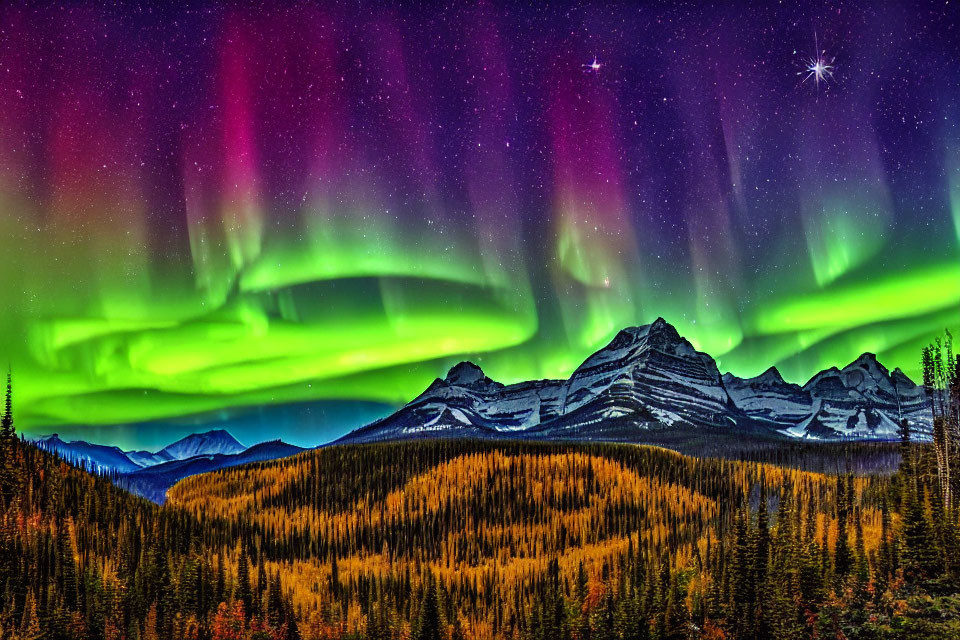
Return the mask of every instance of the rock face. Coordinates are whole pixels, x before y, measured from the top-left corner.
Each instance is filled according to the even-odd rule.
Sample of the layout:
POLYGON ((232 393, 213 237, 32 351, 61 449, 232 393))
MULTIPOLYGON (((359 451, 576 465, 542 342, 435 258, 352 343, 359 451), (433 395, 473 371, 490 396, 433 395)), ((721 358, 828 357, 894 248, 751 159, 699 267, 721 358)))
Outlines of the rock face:
POLYGON ((839 438, 896 439, 900 421, 905 418, 918 434, 929 437, 932 428, 929 408, 923 388, 915 384, 897 368, 891 373, 870 353, 865 353, 842 369, 832 368, 820 372, 802 387, 784 382, 775 368, 769 370, 757 378, 743 379, 727 374, 724 378, 725 384, 738 405, 754 418, 769 422, 772 427, 794 437, 835 439, 839 438))
POLYGON ((836 439, 848 438, 893 439, 901 418, 907 418, 917 433, 930 434, 930 418, 924 391, 897 369, 891 374, 870 354, 865 354, 840 371, 834 368, 819 373, 803 386, 785 382, 775 367, 749 380, 721 373, 712 357, 697 350, 662 318, 651 324, 622 330, 609 344, 588 358, 567 380, 540 380, 505 386, 488 378, 477 365, 465 361, 452 368, 445 378, 436 380, 419 396, 391 416, 348 434, 338 442, 366 442, 422 437, 517 437, 563 439, 598 439, 631 441, 651 429, 676 429, 773 434, 801 438, 836 439))
POLYGON ((723 376, 725 386, 737 406, 753 418, 761 422, 767 422, 774 429, 789 429, 806 419, 812 412, 812 397, 798 385, 785 382, 776 367, 772 367, 755 378, 742 379, 728 373, 723 376))
POLYGON ((926 394, 897 368, 892 374, 872 354, 866 353, 840 371, 834 368, 819 373, 804 386, 814 399, 815 405, 810 424, 804 427, 806 433, 834 432, 844 435, 892 438, 896 436, 900 419, 905 418, 919 431, 929 435, 932 428, 926 394))

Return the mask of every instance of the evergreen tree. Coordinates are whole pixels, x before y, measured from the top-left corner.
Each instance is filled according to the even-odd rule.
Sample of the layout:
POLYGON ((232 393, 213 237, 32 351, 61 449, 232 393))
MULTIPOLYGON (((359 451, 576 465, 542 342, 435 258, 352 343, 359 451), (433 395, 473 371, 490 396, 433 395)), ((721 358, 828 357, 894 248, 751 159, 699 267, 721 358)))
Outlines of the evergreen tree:
POLYGON ((19 630, 19 640, 41 640, 45 634, 41 628, 37 610, 36 602, 31 591, 28 591, 25 604, 24 603, 22 619, 19 630))
POLYGON ((420 611, 412 640, 445 640, 444 635, 441 631, 441 625, 436 580, 430 575, 426 580, 426 589, 420 607, 420 611))
POLYGON ((665 627, 663 635, 663 640, 686 640, 689 636, 689 612, 685 600, 685 594, 681 588, 678 575, 674 574, 665 613, 665 627))
POLYGON ((757 526, 753 533, 750 586, 750 598, 753 608, 752 621, 754 625, 753 635, 764 638, 767 634, 764 624, 766 615, 764 611, 765 603, 759 588, 766 583, 769 565, 770 541, 769 520, 767 502, 767 492, 765 475, 761 475, 759 500, 757 516, 757 526))
POLYGON ((253 594, 251 586, 249 570, 249 562, 245 545, 241 544, 238 564, 237 583, 235 597, 242 603, 244 614, 252 610, 253 594))
POLYGON ((936 572, 936 551, 931 534, 929 523, 923 509, 925 490, 921 489, 920 495, 916 494, 912 491, 908 491, 905 495, 903 511, 903 532, 901 558, 905 569, 912 578, 920 580, 932 577, 936 572))
POLYGON ((455 616, 453 619, 453 623, 451 631, 450 640, 466 640, 466 636, 461 622, 459 616, 455 616))
POLYGON ((748 525, 748 515, 746 501, 741 497, 741 505, 735 516, 732 545, 731 584, 731 596, 732 600, 729 604, 729 610, 733 612, 732 625, 738 634, 748 635, 753 625, 753 608, 752 561, 751 544, 748 525))
POLYGON ((835 512, 837 520, 837 537, 834 554, 834 577, 838 591, 849 574, 852 564, 852 558, 850 550, 847 529, 849 502, 849 498, 847 494, 847 487, 842 476, 838 476, 837 479, 835 512))
POLYGON ((18 451, 16 434, 14 424, 12 401, 12 380, 11 373, 7 373, 4 408, 0 420, 0 470, 0 497, 7 503, 13 501, 18 495, 21 482, 17 457, 18 451))

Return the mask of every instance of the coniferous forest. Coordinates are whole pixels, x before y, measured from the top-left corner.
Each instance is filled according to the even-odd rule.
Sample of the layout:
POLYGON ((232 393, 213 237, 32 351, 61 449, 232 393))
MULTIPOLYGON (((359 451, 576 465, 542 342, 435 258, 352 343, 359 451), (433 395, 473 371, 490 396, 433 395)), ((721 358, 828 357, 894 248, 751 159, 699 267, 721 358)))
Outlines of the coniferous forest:
MULTIPOLYGON (((280 460, 221 470, 185 479, 172 488, 163 507, 137 497, 16 437, 9 376, 0 439, 0 628, 3 638, 212 639, 410 638, 415 640, 489 638, 630 640, 700 638, 955 638, 960 636, 960 542, 956 504, 958 362, 949 342, 924 350, 925 379, 935 418, 933 443, 915 442, 905 422, 901 433, 899 469, 893 474, 823 473, 788 464, 689 456, 652 446, 444 440, 328 447, 280 460)), ((827 454, 840 462, 861 453, 853 444, 829 447, 827 454)))

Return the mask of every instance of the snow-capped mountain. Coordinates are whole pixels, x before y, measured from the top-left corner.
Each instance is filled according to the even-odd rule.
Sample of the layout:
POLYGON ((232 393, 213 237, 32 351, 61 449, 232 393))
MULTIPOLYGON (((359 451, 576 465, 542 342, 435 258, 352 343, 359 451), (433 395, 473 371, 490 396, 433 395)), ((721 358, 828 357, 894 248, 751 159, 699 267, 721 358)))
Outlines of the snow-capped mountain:
POLYGON ((891 373, 870 353, 865 353, 842 369, 832 368, 819 372, 802 387, 785 382, 774 367, 756 378, 742 379, 727 373, 724 377, 725 385, 737 404, 754 418, 767 422, 787 435, 806 438, 845 438, 896 439, 900 422, 905 417, 918 435, 929 436, 932 427, 929 407, 923 388, 915 384, 897 368, 891 373))
POLYGON ((364 442, 421 437, 517 437, 563 439, 641 440, 650 429, 686 429, 760 433, 807 438, 836 439, 843 438, 894 439, 901 418, 907 418, 916 432, 930 433, 930 418, 923 390, 897 369, 891 374, 869 353, 840 370, 834 368, 819 373, 803 386, 785 382, 775 367, 754 378, 743 379, 728 373, 722 377, 713 358, 695 348, 661 317, 649 325, 624 329, 606 346, 591 356, 566 380, 543 380, 504 385, 489 379, 477 365, 465 361, 452 368, 445 378, 435 380, 423 393, 394 414, 344 436, 337 442, 364 442))
POLYGON ((228 432, 222 429, 189 435, 169 445, 157 453, 161 456, 167 456, 174 460, 182 460, 200 455, 206 455, 221 454, 230 455, 243 452, 246 448, 240 443, 228 432))
POLYGON ((816 375, 803 387, 814 399, 814 409, 808 424, 800 425, 806 434, 834 433, 859 435, 866 433, 879 438, 895 438, 901 418, 906 418, 915 429, 926 434, 931 433, 932 427, 927 400, 923 388, 916 385, 897 368, 892 374, 876 359, 874 354, 866 353, 842 369, 831 368, 816 375))
POLYGON ((736 405, 751 417, 762 422, 769 422, 774 429, 788 429, 803 421, 811 414, 812 402, 810 395, 799 385, 786 382, 775 367, 771 367, 762 374, 754 378, 742 379, 729 373, 723 376, 724 385, 736 405))

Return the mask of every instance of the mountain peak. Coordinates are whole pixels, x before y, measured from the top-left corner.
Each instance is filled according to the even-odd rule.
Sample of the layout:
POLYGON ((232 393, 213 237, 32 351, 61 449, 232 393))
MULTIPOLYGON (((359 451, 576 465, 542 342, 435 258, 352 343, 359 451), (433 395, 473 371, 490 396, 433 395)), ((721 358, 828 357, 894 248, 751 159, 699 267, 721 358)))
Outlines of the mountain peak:
POLYGON ((487 379, 485 374, 479 366, 469 361, 462 361, 450 369, 445 378, 445 382, 452 385, 463 386, 470 386, 487 379))
POLYGON ((608 346, 607 349, 623 349, 644 340, 648 341, 651 345, 660 348, 681 344, 686 341, 679 334, 675 327, 660 316, 650 324, 625 328, 619 332, 608 346))
POLYGON ((856 359, 844 368, 843 371, 848 371, 857 368, 861 368, 871 372, 876 371, 884 375, 890 375, 885 366, 879 362, 876 355, 871 352, 864 352, 856 359))
POLYGON ((879 364, 876 355, 871 352, 864 352, 848 365, 844 368, 855 366, 871 366, 869 365, 879 364))
POLYGON ((668 322, 661 316, 658 316, 650 325, 651 328, 655 328, 660 329, 669 328, 673 329, 673 326, 668 322))
POLYGON ((772 366, 754 379, 757 381, 766 384, 784 384, 785 382, 776 366, 772 366))
POLYGON ((662 317, 657 317, 653 322, 639 329, 644 330, 647 335, 663 335, 680 338, 680 336, 676 328, 662 317))

